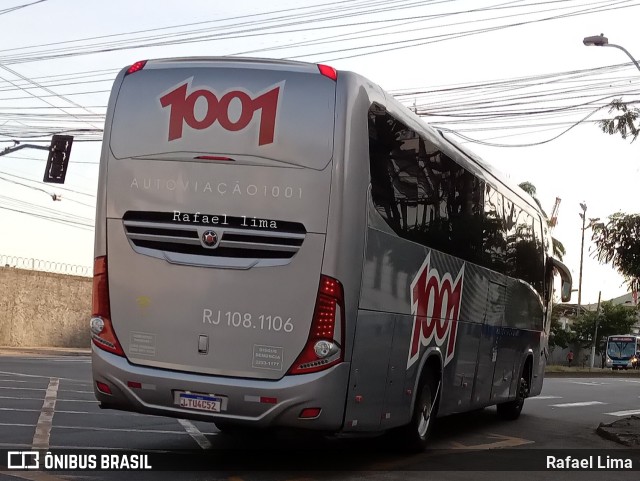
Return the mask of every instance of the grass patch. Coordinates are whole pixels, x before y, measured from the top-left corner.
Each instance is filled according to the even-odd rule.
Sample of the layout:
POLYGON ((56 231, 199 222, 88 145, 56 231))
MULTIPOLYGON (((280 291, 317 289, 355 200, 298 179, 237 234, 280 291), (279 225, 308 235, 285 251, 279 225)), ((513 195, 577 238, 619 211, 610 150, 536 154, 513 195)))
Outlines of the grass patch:
POLYGON ((587 373, 605 375, 623 375, 640 376, 640 370, 629 369, 627 370, 615 370, 604 368, 604 369, 596 367, 592 368, 586 367, 572 367, 561 365, 547 365, 544 373, 587 373))

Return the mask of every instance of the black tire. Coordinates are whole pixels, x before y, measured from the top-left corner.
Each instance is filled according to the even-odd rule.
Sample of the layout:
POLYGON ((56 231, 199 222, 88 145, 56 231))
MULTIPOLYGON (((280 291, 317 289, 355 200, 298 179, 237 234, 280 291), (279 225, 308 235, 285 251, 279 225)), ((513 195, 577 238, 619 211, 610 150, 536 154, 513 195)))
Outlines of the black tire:
POLYGON ((497 405, 497 412, 499 417, 506 420, 514 420, 519 417, 523 407, 525 399, 529 396, 529 386, 528 382, 522 374, 519 382, 517 392, 517 396, 515 400, 500 404, 497 405))
POLYGON ((439 397, 439 380, 433 370, 429 369, 422 377, 419 384, 411 420, 409 424, 395 429, 390 433, 396 446, 405 452, 415 453, 424 451, 428 443, 433 427, 437 413, 439 397))

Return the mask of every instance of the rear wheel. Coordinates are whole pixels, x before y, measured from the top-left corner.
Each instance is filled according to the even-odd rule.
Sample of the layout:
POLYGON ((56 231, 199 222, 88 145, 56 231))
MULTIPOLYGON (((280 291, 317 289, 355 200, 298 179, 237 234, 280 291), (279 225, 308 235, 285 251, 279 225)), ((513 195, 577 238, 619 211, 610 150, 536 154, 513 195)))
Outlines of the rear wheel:
POLYGON ((411 420, 409 424, 396 429, 391 433, 395 442, 401 447, 403 451, 414 452, 419 452, 424 450, 431 434, 437 412, 439 389, 440 382, 435 373, 431 369, 424 373, 418 387, 417 396, 411 420))
POLYGON ((517 396, 515 400, 500 404, 497 405, 497 410, 498 414, 502 419, 511 420, 517 419, 520 415, 526 398, 529 394, 529 385, 523 374, 520 379, 517 391, 517 396))

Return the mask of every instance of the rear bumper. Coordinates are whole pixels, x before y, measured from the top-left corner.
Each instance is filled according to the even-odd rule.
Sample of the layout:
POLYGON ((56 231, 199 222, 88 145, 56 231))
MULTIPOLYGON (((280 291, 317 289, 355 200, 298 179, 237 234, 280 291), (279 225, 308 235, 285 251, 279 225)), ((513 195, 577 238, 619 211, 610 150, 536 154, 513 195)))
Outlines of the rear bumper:
POLYGON ((343 363, 322 372, 303 375, 288 376, 276 381, 253 380, 187 373, 134 365, 125 358, 108 353, 92 346, 92 366, 95 394, 102 407, 157 415, 215 422, 220 420, 258 427, 292 427, 335 432, 342 429, 349 372, 349 363, 343 363), (212 413, 182 408, 173 403, 175 390, 224 396, 228 399, 226 409, 219 413, 212 413), (313 419, 299 419, 300 412, 306 408, 322 408, 320 415, 313 419), (112 391, 111 396, 97 390, 95 382, 106 383, 112 391), (260 403, 260 397, 276 398, 276 403, 260 403), (134 389, 128 386, 129 381, 142 385, 134 389))

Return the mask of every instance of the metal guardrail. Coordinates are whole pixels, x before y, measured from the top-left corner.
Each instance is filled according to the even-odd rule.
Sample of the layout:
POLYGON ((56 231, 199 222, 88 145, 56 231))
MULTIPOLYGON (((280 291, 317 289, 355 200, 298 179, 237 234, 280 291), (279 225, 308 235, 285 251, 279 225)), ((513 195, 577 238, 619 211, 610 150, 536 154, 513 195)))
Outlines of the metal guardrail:
POLYGON ((55 273, 88 277, 92 277, 92 268, 86 266, 76 265, 33 258, 25 258, 16 256, 0 255, 0 267, 5 267, 21 269, 55 273))

